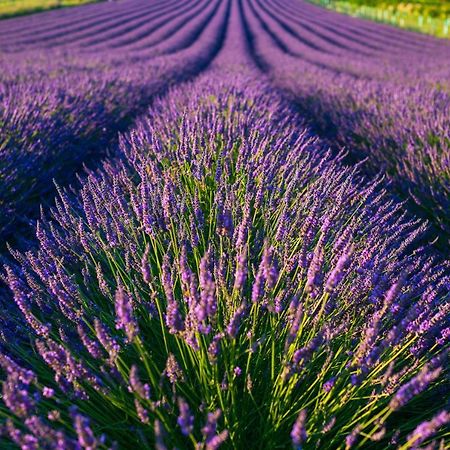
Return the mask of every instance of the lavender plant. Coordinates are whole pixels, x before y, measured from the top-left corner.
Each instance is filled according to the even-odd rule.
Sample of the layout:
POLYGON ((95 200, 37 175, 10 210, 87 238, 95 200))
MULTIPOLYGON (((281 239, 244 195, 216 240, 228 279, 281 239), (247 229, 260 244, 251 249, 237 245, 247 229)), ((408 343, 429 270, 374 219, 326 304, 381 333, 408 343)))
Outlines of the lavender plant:
POLYGON ((87 177, 78 196, 62 190, 50 219, 43 217, 37 229, 38 249, 23 253, 13 252, 17 262, 4 269, 18 309, 14 331, 2 344, 3 402, 1 406, 3 444, 11 441, 24 448, 290 448, 384 448, 394 444, 406 449, 442 441, 448 417, 440 404, 445 383, 447 359, 448 264, 436 261, 427 249, 413 245, 425 228, 402 213, 401 206, 389 201, 378 183, 367 184, 357 173, 326 153, 301 122, 268 86, 252 77, 213 70, 186 88, 177 88, 156 104, 135 130, 121 139, 121 156, 87 177))

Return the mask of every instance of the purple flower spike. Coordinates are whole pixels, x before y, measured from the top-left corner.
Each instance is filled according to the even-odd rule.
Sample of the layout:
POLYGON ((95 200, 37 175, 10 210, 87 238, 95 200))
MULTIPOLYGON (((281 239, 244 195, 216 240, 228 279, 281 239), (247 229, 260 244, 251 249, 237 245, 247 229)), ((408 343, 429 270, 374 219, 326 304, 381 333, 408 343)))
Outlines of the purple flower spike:
POLYGON ((358 426, 356 426, 349 435, 346 436, 345 441, 346 446, 345 448, 346 450, 350 450, 356 443, 357 442, 360 431, 360 427, 358 426))
POLYGON ((335 377, 331 378, 324 383, 322 389, 327 393, 331 391, 335 384, 335 382, 336 380, 335 377))
POLYGON ((96 336, 98 340, 108 353, 110 358, 110 362, 114 362, 117 357, 120 350, 120 346, 117 343, 115 339, 111 337, 105 325, 101 321, 96 318, 94 321, 94 327, 96 332, 96 336))
POLYGON ((321 236, 318 242, 314 251, 313 257, 310 264, 307 275, 307 282, 305 288, 312 298, 316 298, 320 290, 322 284, 323 274, 324 253, 323 246, 323 241, 321 236))
POLYGON ((194 417, 191 413, 189 406, 185 400, 181 398, 178 399, 179 414, 177 422, 181 429, 182 433, 186 436, 190 435, 192 433, 194 425, 194 417))
POLYGON ((134 317, 133 310, 133 306, 132 301, 128 294, 126 293, 120 284, 115 295, 116 324, 116 328, 123 330, 126 334, 128 341, 132 342, 134 338, 138 333, 138 328, 137 323, 134 317))
POLYGON ((155 420, 154 426, 155 440, 155 449, 158 450, 167 450, 167 446, 165 445, 164 438, 166 434, 164 427, 160 421, 159 420, 155 420))
POLYGON ((307 440, 308 436, 305 426, 306 424, 307 411, 303 409, 299 414, 295 422, 291 432, 291 437, 294 448, 299 448, 307 440))
POLYGON ((231 319, 226 329, 228 336, 232 338, 236 338, 237 334, 238 334, 241 323, 244 317, 247 310, 247 305, 243 302, 237 309, 231 319))
POLYGON ((401 408, 417 395, 424 391, 433 381, 437 379, 442 371, 442 367, 432 368, 425 366, 412 380, 405 384, 399 389, 390 402, 389 406, 394 410, 397 410, 401 408))
POLYGON ((78 441, 82 448, 89 450, 94 450, 98 447, 98 442, 94 435, 92 430, 90 426, 89 420, 84 416, 79 413, 75 414, 73 419, 74 423, 74 427, 78 437, 78 441))
POLYGON ((439 413, 433 417, 430 421, 425 421, 420 424, 411 434, 407 436, 407 442, 411 443, 415 447, 421 444, 435 435, 440 428, 444 427, 450 423, 450 413, 444 410, 439 413))
POLYGON ((151 399, 150 398, 150 388, 147 383, 143 384, 140 380, 137 365, 132 365, 129 376, 129 382, 131 390, 136 393, 141 397, 147 400, 151 399))
POLYGON ((178 382, 179 381, 183 381, 183 374, 182 370, 177 361, 174 355, 171 353, 168 358, 166 363, 165 374, 172 384, 174 384, 178 382))
POLYGON ((149 258, 150 248, 149 244, 147 244, 141 261, 141 269, 144 281, 144 282, 149 283, 151 280, 151 270, 149 262, 149 258))
POLYGON ((244 248, 239 255, 237 259, 236 270, 234 280, 234 288, 237 292, 241 292, 244 287, 246 280, 248 271, 247 264, 247 250, 248 249, 244 248))
POLYGON ((202 429, 202 433, 204 437, 205 441, 205 446, 207 450, 216 450, 228 437, 228 431, 224 430, 217 435, 217 423, 222 413, 220 409, 218 409, 212 413, 208 413, 207 419, 206 423, 202 429))
POLYGON ((351 261, 352 247, 343 253, 338 260, 335 267, 331 272, 327 279, 326 283, 325 290, 330 293, 335 289, 344 278, 346 268, 347 268, 351 261))

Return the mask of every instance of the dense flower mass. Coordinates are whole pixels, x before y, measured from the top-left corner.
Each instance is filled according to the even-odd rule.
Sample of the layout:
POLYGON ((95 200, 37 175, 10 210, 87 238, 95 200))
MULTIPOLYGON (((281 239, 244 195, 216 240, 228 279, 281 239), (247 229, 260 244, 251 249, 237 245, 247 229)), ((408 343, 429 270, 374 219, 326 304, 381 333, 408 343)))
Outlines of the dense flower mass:
MULTIPOLYGON (((106 3, 88 7, 67 35, 33 24, 42 41, 80 57, 83 46, 104 54, 106 70, 121 76, 128 65, 143 75, 128 80, 154 99, 100 165, 80 175, 78 185, 70 187, 63 176, 57 180, 58 195, 51 206, 43 207, 34 238, 23 251, 10 247, 2 275, 10 293, 0 293, 5 314, 0 318, 0 447, 30 449, 162 449, 275 448, 314 449, 445 448, 449 415, 443 400, 448 393, 448 323, 450 267, 440 251, 427 241, 427 226, 398 201, 385 177, 368 178, 364 171, 367 161, 348 165, 346 152, 327 150, 328 142, 317 138, 287 96, 273 87, 277 77, 261 76, 261 60, 253 60, 258 39, 276 38, 285 16, 271 12, 280 1, 257 0, 144 2, 127 0, 109 8, 106 3), (193 80, 172 87, 158 99, 146 84, 157 60, 168 70, 180 70, 184 61, 197 68, 199 54, 212 64, 193 80), (180 32, 188 41, 160 56, 180 32), (150 48, 155 53, 147 59, 136 57, 150 48)), ((8 44, 8 33, 0 33, 0 44, 13 53, 36 51, 26 34, 8 44)), ((77 167, 55 160, 54 167, 70 177, 77 167)), ((7 147, 7 155, 22 155, 24 146, 7 147)), ((17 197, 17 208, 25 208, 31 197, 17 197)), ((54 11, 61 30, 68 19, 54 11)), ((42 168, 36 158, 31 167, 42 168)), ((15 20, 7 25, 13 33, 15 20)))

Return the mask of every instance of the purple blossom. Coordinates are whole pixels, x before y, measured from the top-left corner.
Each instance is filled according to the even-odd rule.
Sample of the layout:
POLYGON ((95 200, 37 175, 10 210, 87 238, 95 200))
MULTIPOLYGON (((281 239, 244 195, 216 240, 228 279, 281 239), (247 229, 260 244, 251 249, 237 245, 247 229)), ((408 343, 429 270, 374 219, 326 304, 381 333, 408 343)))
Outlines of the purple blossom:
POLYGON ((390 408, 394 410, 398 410, 408 403, 409 401, 422 392, 427 389, 432 382, 437 379, 442 371, 442 367, 433 368, 429 368, 429 366, 425 366, 417 375, 408 382, 401 386, 389 403, 390 408))
POLYGON ((47 398, 51 398, 53 397, 55 393, 54 389, 50 388, 45 386, 42 391, 44 397, 47 398))
POLYGON ((229 337, 234 338, 236 338, 238 334, 241 323, 244 317, 247 310, 247 305, 243 302, 236 310, 227 326, 226 331, 229 337))
POLYGON ((2 391, 3 400, 5 404, 13 413, 19 417, 28 417, 34 410, 35 406, 35 402, 29 391, 29 383, 24 382, 22 377, 20 376, 20 372, 10 372, 5 382, 3 382, 2 391))
POLYGON ((139 332, 136 320, 134 316, 132 300, 120 284, 115 295, 116 326, 116 328, 125 331, 128 341, 132 342, 134 338, 139 332))
POLYGON ((259 269, 254 280, 252 288, 252 296, 251 298, 253 303, 255 303, 259 302, 262 297, 264 293, 264 289, 265 281, 263 270, 259 269))
POLYGON ((154 424, 155 442, 155 446, 156 450, 167 450, 167 448, 164 442, 165 432, 165 430, 162 424, 159 420, 155 420, 154 424))
POLYGON ((215 284, 209 267, 210 261, 210 256, 208 252, 202 257, 200 264, 199 282, 200 290, 200 301, 196 308, 196 312, 197 318, 200 323, 208 319, 213 319, 217 311, 217 301, 215 284))
POLYGON ((149 400, 150 398, 150 387, 147 383, 143 384, 139 377, 138 369, 136 365, 132 365, 129 376, 129 382, 131 390, 137 394, 144 399, 149 400))
MULTIPOLYGON (((354 447, 409 438, 418 441, 444 436, 444 417, 431 400, 444 393, 444 359, 432 360, 447 344, 449 266, 434 249, 446 247, 449 234, 447 190, 442 168, 448 167, 448 91, 441 89, 450 53, 446 43, 333 14, 300 0, 199 1, 133 2, 101 3, 77 10, 6 21, 0 33, 0 123, 0 232, 2 243, 13 236, 8 265, 0 278, 10 286, 13 301, 0 288, 0 348, 37 372, 24 369, 0 354, 3 422, 0 426, 1 442, 27 449, 153 446, 161 450, 193 439, 194 418, 220 402, 227 426, 233 415, 232 399, 241 387, 263 408, 240 408, 238 421, 231 424, 229 446, 238 446, 252 420, 277 426, 278 432, 255 434, 253 446, 283 446, 290 437, 279 434, 299 404, 317 403, 313 416, 299 415, 290 435, 295 445, 354 447), (378 421, 376 415, 390 402, 392 413, 416 397, 417 405, 401 420, 378 421), (53 203, 52 178, 69 187, 76 172, 81 174, 73 189, 57 188, 59 196, 53 203), (434 222, 431 230, 408 214, 411 201, 417 205, 413 212, 434 222), (363 414, 372 429, 345 428, 363 414), (112 327, 114 323, 133 344, 121 347, 112 327), (43 204, 35 238, 28 239, 29 224, 35 221, 43 204), (119 428, 106 412, 123 411, 119 428), (80 412, 70 409, 73 425, 67 419, 68 404, 79 404, 80 412), (334 150, 344 144, 350 158, 334 150), (389 368, 378 368, 380 361, 390 361, 389 368), (90 419, 83 411, 97 411, 90 419), (132 129, 117 137, 132 122, 132 129), (97 429, 107 437, 94 437, 97 429), (321 433, 333 433, 332 441, 321 433)), ((208 415, 199 448, 215 449, 228 438, 228 430, 219 431, 220 411, 208 415)))
POLYGON ((144 408, 141 403, 139 399, 135 398, 134 401, 136 412, 137 415, 141 423, 145 424, 149 424, 150 421, 147 409, 144 408))
POLYGON ((307 276, 307 280, 305 288, 306 290, 311 296, 313 298, 317 297, 322 284, 323 276, 324 251, 323 248, 323 237, 321 236, 315 248, 311 262, 308 271, 307 276))
POLYGON ((244 248, 241 252, 237 258, 236 268, 234 280, 234 288, 237 292, 241 292, 245 284, 248 271, 247 266, 247 250, 244 248))
POLYGON ((323 384, 322 389, 327 393, 331 391, 334 386, 336 381, 335 377, 332 377, 323 384))
POLYGON ((143 276, 144 282, 149 283, 151 280, 151 270, 149 262, 150 246, 147 244, 141 260, 141 271, 143 276))
POLYGON ((209 346, 208 347, 208 358, 210 363, 212 364, 216 364, 220 349, 220 342, 224 335, 223 333, 217 333, 213 338, 209 346))
POLYGON ((341 282, 344 277, 344 272, 349 265, 352 252, 352 248, 348 248, 344 252, 339 258, 334 268, 329 275, 326 282, 325 290, 330 293, 334 290, 337 285, 341 282))
POLYGON ((105 325, 99 320, 95 318, 94 322, 94 326, 96 334, 97 339, 108 353, 111 362, 115 361, 120 351, 120 347, 116 341, 109 333, 105 325))
POLYGON ((183 331, 184 327, 178 303, 174 297, 173 292, 173 284, 172 275, 169 263, 169 256, 165 255, 162 267, 161 275, 162 279, 162 285, 166 296, 167 302, 166 319, 166 323, 169 328, 169 332, 173 334, 183 331))
POLYGON ((425 421, 418 425, 412 433, 407 436, 407 442, 415 446, 420 445, 425 441, 434 436, 439 429, 449 424, 450 422, 450 414, 444 410, 439 413, 433 417, 430 421, 425 421))
POLYGON ((358 439, 360 432, 361 429, 359 425, 353 429, 351 433, 347 435, 345 439, 346 449, 347 450, 351 449, 356 443, 358 439))
POLYGON ((308 436, 305 426, 306 426, 306 421, 307 413, 304 409, 300 411, 294 424, 290 434, 294 448, 299 448, 307 440, 308 436))
POLYGON ((228 431, 224 430, 217 435, 217 431, 218 421, 222 414, 221 410, 217 409, 214 413, 208 413, 207 417, 207 421, 202 429, 202 433, 204 437, 205 441, 205 445, 207 450, 216 450, 228 437, 228 431))
POLYGON ((84 326, 80 322, 77 326, 77 331, 83 345, 94 358, 99 359, 103 356, 101 349, 98 343, 89 337, 87 332, 84 326))
POLYGON ((194 417, 191 413, 189 406, 185 400, 181 398, 178 399, 179 415, 177 421, 177 423, 180 427, 183 434, 187 436, 192 433, 194 425, 194 417))
POLYGON ((78 437, 78 441, 82 448, 89 450, 93 450, 97 448, 98 442, 94 435, 93 431, 90 427, 90 422, 88 418, 78 413, 73 416, 74 428, 76 432, 78 437))
POLYGON ((184 376, 182 370, 175 357, 171 352, 169 355, 166 363, 165 374, 172 384, 174 384, 178 382, 179 381, 183 381, 184 376))

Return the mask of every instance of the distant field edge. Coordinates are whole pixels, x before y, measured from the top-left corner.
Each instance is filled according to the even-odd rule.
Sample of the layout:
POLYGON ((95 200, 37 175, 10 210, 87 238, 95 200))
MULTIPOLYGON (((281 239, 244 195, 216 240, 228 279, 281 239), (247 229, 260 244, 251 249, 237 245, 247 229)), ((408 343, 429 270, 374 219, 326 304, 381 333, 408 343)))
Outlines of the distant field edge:
POLYGON ((0 20, 22 16, 58 9, 84 5, 91 3, 98 3, 107 0, 0 0, 0 20))
POLYGON ((450 1, 446 1, 438 2, 430 0, 403 1, 389 0, 372 0, 368 1, 358 0, 305 0, 311 3, 341 13, 356 17, 367 19, 377 22, 392 25, 404 29, 434 36, 439 38, 450 39, 450 1))

